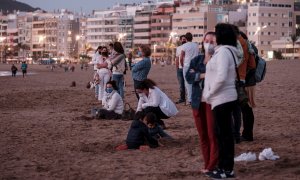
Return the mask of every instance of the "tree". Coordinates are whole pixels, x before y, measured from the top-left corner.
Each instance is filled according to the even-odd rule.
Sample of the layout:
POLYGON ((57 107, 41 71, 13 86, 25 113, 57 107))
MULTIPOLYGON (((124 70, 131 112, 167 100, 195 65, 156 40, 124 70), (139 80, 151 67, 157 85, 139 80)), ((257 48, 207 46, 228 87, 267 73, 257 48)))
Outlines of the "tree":
POLYGON ((293 49, 293 60, 294 58, 295 50, 294 45, 295 47, 296 42, 299 38, 300 37, 295 34, 292 34, 290 37, 292 43, 293 49))

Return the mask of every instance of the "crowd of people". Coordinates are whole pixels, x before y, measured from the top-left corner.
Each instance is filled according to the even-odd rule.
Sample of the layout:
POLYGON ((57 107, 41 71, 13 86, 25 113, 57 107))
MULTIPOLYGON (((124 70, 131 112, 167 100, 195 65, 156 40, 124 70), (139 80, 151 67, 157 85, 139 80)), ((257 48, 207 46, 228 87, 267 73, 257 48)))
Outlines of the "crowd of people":
MULTIPOLYGON (((246 35, 235 26, 230 24, 220 23, 215 26, 215 31, 209 31, 204 35, 201 49, 198 48, 198 44, 193 42, 193 35, 189 32, 184 35, 180 36, 181 45, 177 47, 175 57, 179 87, 179 99, 174 103, 159 87, 154 81, 148 78, 151 67, 151 51, 150 47, 143 45, 139 47, 138 55, 143 59, 132 65, 132 51, 129 56, 130 61, 129 68, 132 72, 132 79, 137 100, 137 107, 135 116, 129 129, 125 144, 118 146, 116 150, 133 149, 146 150, 150 148, 155 148, 161 145, 159 138, 174 139, 164 131, 166 125, 163 120, 175 116, 178 112, 176 104, 184 103, 192 109, 195 124, 199 137, 201 150, 204 162, 201 172, 210 177, 219 179, 235 177, 234 170, 234 146, 242 141, 253 141, 253 133, 254 117, 252 108, 255 107, 254 96, 256 83, 251 72, 255 71, 256 64, 252 47, 246 35), (236 83, 238 79, 245 89, 249 101, 245 104, 241 104, 237 101, 238 97, 236 83), (241 122, 243 122, 243 132, 240 134, 241 122)), ((124 75, 128 69, 123 48, 121 42, 115 42, 107 47, 99 47, 93 57, 95 89, 95 95, 102 105, 100 112, 102 119, 120 119, 124 110, 124 75)))

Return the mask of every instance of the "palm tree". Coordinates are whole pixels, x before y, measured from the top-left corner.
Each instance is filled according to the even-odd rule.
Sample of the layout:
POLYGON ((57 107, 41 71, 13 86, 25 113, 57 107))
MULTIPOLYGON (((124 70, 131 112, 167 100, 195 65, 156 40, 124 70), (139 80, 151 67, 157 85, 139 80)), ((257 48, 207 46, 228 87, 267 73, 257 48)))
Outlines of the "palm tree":
POLYGON ((293 50, 293 60, 294 58, 295 48, 294 47, 296 43, 296 42, 298 39, 300 37, 295 34, 292 34, 290 37, 292 42, 293 50))

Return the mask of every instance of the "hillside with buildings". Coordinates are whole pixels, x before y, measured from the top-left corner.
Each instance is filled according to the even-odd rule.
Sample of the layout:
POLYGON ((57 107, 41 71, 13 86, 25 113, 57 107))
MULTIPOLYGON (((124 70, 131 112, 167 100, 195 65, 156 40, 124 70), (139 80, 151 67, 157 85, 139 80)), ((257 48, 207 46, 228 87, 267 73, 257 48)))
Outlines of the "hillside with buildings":
POLYGON ((0 62, 12 62, 24 60, 38 63, 42 60, 52 58, 59 61, 81 62, 80 57, 91 56, 98 45, 107 45, 111 42, 117 40, 121 42, 127 51, 136 49, 140 45, 144 44, 150 46, 152 50, 152 58, 159 60, 169 60, 173 59, 179 36, 189 32, 193 33, 194 41, 201 47, 202 38, 207 31, 213 31, 216 23, 230 23, 238 26, 258 48, 260 55, 271 60, 278 57, 289 58, 300 58, 298 40, 292 41, 292 35, 299 36, 300 14, 300 4, 291 0, 254 0, 248 1, 212 0, 157 0, 135 4, 117 4, 106 10, 95 10, 88 17, 76 12, 70 12, 64 9, 52 12, 45 12, 41 11, 12 13, 0 16, 0 62))
POLYGON ((30 12, 41 9, 39 8, 34 8, 31 6, 27 4, 20 2, 19 2, 15 0, 0 0, 0 5, 1 3, 0 10, 3 14, 14 13, 12 12, 17 11, 30 12))

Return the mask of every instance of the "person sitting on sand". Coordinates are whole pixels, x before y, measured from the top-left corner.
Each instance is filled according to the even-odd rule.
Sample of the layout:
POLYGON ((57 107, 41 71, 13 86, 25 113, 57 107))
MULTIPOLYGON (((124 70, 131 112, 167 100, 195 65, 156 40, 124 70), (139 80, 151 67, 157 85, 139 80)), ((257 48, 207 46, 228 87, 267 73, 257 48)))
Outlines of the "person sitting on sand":
POLYGON ((139 100, 137 110, 138 111, 152 112, 156 115, 157 119, 157 123, 162 126, 163 129, 167 128, 166 127, 164 123, 161 119, 167 119, 171 117, 177 115, 178 111, 174 103, 170 100, 166 94, 159 89, 156 85, 156 83, 149 79, 147 79, 139 83, 136 87, 136 91, 139 95, 139 100))
POLYGON ((121 97, 118 93, 117 90, 117 86, 115 81, 108 81, 106 85, 106 93, 104 98, 103 99, 103 108, 100 109, 98 113, 100 114, 98 115, 100 118, 101 119, 120 119, 124 109, 123 101, 121 97))
POLYGON ((126 140, 126 144, 116 147, 116 150, 136 149, 139 149, 144 151, 149 149, 150 148, 155 148, 159 146, 158 141, 152 137, 149 133, 147 125, 147 120, 148 122, 150 118, 151 119, 155 118, 155 114, 151 113, 140 112, 142 111, 136 113, 135 117, 131 124, 126 140), (146 140, 148 144, 146 146, 146 140))
POLYGON ((155 138, 154 139, 158 140, 162 138, 173 139, 170 135, 165 132, 162 128, 156 121, 157 121, 156 119, 156 115, 153 113, 148 113, 148 118, 145 119, 146 123, 148 127, 148 131, 151 137, 155 138))

